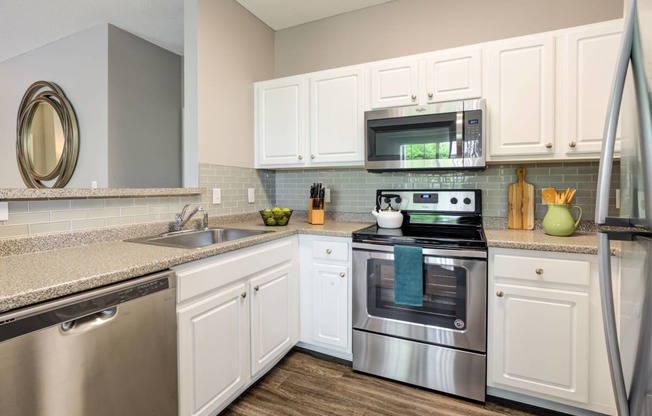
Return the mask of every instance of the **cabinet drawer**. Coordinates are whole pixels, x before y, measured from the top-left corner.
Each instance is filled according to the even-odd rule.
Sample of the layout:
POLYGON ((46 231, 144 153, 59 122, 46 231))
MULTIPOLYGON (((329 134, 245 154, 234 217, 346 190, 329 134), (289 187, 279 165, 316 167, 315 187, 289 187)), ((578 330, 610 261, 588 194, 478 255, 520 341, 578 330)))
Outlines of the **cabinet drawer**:
POLYGON ((503 278, 507 278, 531 281, 567 284, 588 286, 589 282, 590 264, 585 261, 580 261, 506 255, 497 255, 493 257, 494 267, 494 276, 498 279, 503 278))
POLYGON ((318 241, 313 241, 313 258, 318 259, 323 259, 339 261, 348 261, 350 248, 348 243, 344 242, 318 241))

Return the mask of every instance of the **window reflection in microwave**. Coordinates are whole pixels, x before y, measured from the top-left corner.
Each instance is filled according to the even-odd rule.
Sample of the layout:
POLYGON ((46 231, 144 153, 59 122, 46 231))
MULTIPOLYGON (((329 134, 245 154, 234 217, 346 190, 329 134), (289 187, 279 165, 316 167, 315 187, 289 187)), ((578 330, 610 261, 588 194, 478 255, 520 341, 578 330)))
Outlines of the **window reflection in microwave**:
POLYGON ((394 131, 390 130, 382 131, 377 131, 375 137, 375 151, 377 156, 399 155, 400 160, 432 160, 453 158, 457 157, 457 147, 451 144, 454 137, 449 128, 445 127, 434 128, 424 128, 394 131))

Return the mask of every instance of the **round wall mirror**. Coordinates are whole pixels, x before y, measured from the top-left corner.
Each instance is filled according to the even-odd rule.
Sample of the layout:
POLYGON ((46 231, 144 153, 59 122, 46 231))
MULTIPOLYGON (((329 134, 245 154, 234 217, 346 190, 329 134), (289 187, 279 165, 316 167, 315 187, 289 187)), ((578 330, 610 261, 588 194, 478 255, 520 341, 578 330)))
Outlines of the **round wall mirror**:
POLYGON ((17 128, 17 157, 19 169, 24 182, 28 187, 37 188, 59 188, 65 186, 71 178, 78 158, 79 146, 78 127, 74 110, 62 91, 56 84, 44 81, 38 81, 30 86, 22 99, 18 113, 17 128))

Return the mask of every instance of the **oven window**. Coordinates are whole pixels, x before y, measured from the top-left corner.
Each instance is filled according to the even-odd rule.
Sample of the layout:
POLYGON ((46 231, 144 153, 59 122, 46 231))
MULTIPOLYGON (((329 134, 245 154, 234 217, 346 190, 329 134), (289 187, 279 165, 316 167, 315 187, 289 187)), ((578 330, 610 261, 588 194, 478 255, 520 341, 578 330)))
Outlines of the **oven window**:
POLYGON ((424 285, 423 290, 423 306, 419 307, 394 304, 394 263, 392 259, 368 259, 367 270, 367 309, 370 315, 384 318, 445 328, 463 330, 466 326, 466 313, 468 272, 465 268, 449 265, 423 264, 424 285))
POLYGON ((391 119, 368 120, 367 124, 368 156, 368 161, 417 160, 435 160, 463 158, 463 149, 458 147, 456 139, 456 113, 449 114, 442 114, 391 119))

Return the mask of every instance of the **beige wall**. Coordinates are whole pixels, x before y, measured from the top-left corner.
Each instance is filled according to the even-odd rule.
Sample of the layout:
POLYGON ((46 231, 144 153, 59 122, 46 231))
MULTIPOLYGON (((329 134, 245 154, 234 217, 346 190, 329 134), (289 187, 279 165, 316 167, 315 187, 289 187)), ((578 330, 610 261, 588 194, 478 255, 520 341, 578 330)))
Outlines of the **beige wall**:
POLYGON ((275 77, 279 77, 448 48, 597 22, 623 17, 623 0, 412 0, 397 0, 392 2, 278 31, 275 36, 275 77))
POLYGON ((197 4, 198 118, 198 157, 200 163, 205 163, 244 167, 254 167, 254 148, 253 144, 254 124, 253 82, 273 78, 274 31, 268 27, 233 0, 199 0, 197 4))

